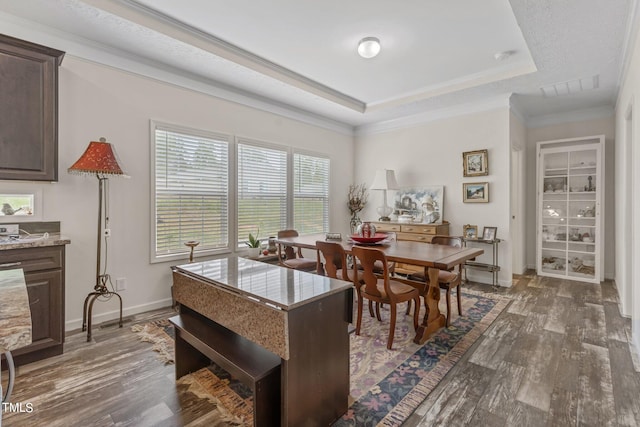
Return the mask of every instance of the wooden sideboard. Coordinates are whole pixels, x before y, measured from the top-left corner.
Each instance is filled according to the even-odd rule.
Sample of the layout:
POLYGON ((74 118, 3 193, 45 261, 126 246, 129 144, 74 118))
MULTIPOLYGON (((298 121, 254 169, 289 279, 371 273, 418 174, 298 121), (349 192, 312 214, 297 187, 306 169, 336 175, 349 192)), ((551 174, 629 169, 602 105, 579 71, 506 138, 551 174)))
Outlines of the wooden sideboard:
MULTIPOLYGON (((445 221, 441 224, 406 223, 374 221, 372 224, 376 226, 376 231, 383 232, 392 232, 396 233, 396 239, 402 241, 416 241, 430 243, 434 235, 449 235, 449 222, 445 221)), ((404 274, 409 274, 423 270, 423 268, 411 265, 398 263, 395 268, 395 273, 404 274)))

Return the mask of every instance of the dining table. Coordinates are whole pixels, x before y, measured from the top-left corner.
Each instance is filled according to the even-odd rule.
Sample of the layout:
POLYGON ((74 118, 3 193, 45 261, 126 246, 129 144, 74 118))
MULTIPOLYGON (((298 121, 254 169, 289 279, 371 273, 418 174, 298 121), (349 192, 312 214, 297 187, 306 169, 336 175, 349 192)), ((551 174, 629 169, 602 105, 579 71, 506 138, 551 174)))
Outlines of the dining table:
MULTIPOLYGON (((409 264, 426 268, 429 280, 425 282, 399 278, 394 278, 417 288, 424 299, 426 312, 416 331, 416 335, 413 341, 418 344, 424 344, 432 335, 446 324, 445 316, 439 311, 440 291, 438 280, 440 270, 450 270, 484 253, 483 249, 466 247, 461 248, 415 241, 405 241, 393 239, 386 239, 378 243, 365 245, 381 250, 385 255, 388 261, 409 264)), ((317 233, 276 239, 276 243, 287 246, 299 247, 304 249, 317 250, 316 241, 328 241, 341 244, 346 253, 350 254, 354 245, 361 245, 349 237, 338 239, 327 239, 325 233, 317 233)))

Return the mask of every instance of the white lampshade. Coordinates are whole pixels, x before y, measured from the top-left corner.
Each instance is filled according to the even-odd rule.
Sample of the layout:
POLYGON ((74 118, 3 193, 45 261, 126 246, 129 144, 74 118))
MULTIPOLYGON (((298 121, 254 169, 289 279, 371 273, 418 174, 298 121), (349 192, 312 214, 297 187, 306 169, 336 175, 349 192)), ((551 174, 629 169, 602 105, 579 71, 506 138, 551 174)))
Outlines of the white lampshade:
POLYGON ((375 57, 379 53, 381 49, 380 40, 375 37, 364 37, 358 44, 358 52, 360 56, 367 59, 375 57))
POLYGON ((380 169, 377 170, 372 184, 370 187, 371 190, 387 190, 398 189, 399 187, 396 180, 394 170, 380 169))

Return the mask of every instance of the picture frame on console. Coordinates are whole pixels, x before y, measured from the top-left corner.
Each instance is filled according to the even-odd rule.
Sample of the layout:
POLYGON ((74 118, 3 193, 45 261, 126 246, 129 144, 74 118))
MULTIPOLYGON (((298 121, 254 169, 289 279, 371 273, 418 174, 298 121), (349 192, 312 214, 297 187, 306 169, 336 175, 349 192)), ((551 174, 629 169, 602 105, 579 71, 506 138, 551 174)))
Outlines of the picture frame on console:
POLYGON ((497 231, 497 227, 486 227, 486 225, 483 229, 483 234, 482 239, 492 241, 496 239, 497 231))
POLYGON ((465 239, 477 239, 478 232, 478 228, 477 225, 464 224, 463 229, 463 235, 465 239))
POLYGON ((467 152, 463 152, 463 173, 464 177, 483 176, 488 175, 488 149, 480 150, 467 152))

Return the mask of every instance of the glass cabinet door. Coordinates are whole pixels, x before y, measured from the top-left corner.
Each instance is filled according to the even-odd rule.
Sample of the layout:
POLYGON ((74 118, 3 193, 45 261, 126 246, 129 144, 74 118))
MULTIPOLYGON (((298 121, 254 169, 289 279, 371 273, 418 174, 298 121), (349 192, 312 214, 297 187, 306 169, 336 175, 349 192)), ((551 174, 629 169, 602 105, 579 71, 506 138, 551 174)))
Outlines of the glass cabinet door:
POLYGON ((538 190, 538 274, 595 282, 599 281, 598 263, 601 255, 599 250, 600 236, 599 211, 601 194, 600 183, 600 145, 592 142, 582 144, 573 140, 561 140, 559 144, 547 144, 539 143, 538 190))

